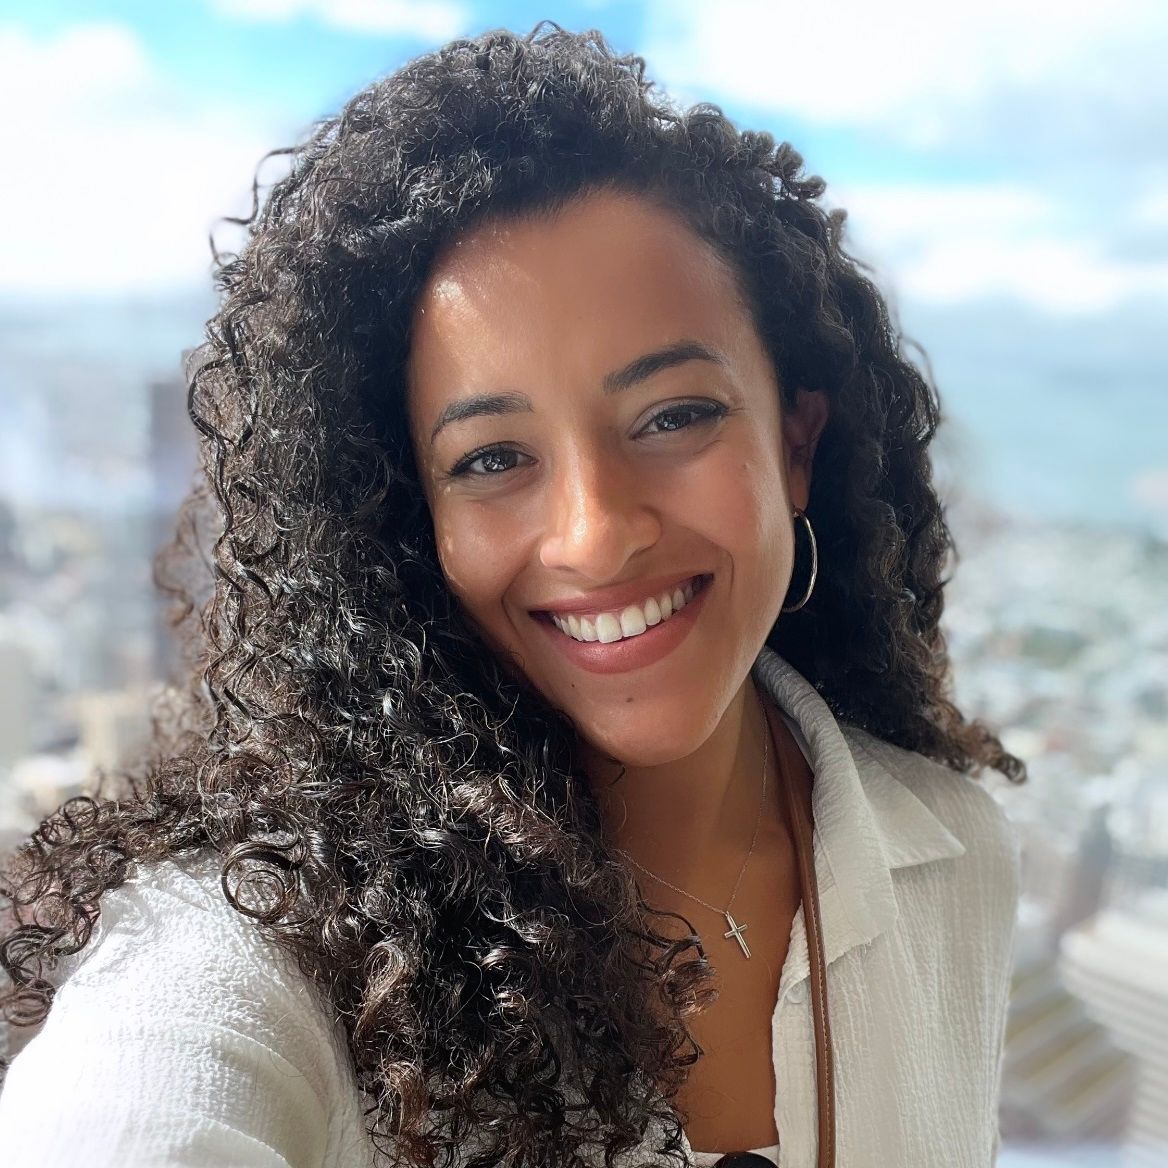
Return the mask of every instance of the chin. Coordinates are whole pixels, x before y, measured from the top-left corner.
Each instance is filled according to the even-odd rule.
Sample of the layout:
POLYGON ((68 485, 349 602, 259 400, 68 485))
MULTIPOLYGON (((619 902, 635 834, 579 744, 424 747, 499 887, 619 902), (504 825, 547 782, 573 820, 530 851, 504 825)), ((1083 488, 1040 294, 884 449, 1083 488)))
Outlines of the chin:
POLYGON ((611 725, 603 729, 591 727, 577 720, 577 730, 592 748, 607 757, 633 768, 648 768, 670 764, 688 756, 699 748, 708 736, 697 727, 694 719, 680 716, 676 719, 677 730, 672 730, 673 720, 662 720, 646 709, 640 719, 633 716, 624 732, 614 732, 611 725))

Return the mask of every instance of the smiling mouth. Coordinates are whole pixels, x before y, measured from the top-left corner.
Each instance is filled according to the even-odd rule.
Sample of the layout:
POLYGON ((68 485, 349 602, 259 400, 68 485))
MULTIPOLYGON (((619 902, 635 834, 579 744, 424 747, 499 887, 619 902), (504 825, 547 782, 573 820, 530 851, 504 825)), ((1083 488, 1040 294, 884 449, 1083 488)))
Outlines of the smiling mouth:
POLYGON ((700 574, 673 589, 664 608, 659 603, 660 597, 652 597, 646 603, 630 605, 621 610, 607 610, 581 617, 576 614, 559 615, 546 611, 532 613, 535 618, 553 626, 566 636, 579 643, 615 643, 634 639, 671 620, 699 595, 713 579, 713 574, 700 574))

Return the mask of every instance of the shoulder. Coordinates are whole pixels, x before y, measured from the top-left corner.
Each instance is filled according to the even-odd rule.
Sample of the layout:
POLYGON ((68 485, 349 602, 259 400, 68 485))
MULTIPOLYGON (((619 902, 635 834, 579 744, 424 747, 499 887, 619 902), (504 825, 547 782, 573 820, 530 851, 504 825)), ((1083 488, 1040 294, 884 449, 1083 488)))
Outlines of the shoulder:
POLYGON ((1021 839, 1018 827, 1011 818, 1003 799, 994 793, 984 781, 921 754, 898 746, 851 725, 840 725, 856 761, 862 784, 868 785, 875 770, 892 778, 916 799, 963 845, 965 852, 956 863, 981 882, 996 889, 1012 914, 1016 906, 1020 888, 1021 839))
POLYGON ((905 787, 931 811, 965 846, 984 847, 1008 852, 1016 849, 1019 841, 1017 828, 999 797, 992 792, 986 782, 926 756, 891 743, 857 727, 845 724, 840 727, 857 760, 862 783, 871 771, 861 762, 875 763, 905 787))
POLYGON ((336 1162, 337 1139, 354 1125, 336 1123, 339 1117, 359 1120, 356 1083, 340 1027, 307 977, 228 902, 219 885, 219 856, 144 864, 124 885, 105 893, 93 937, 84 949, 50 975, 58 988, 44 1026, 12 1060, 0 1098, 0 1138, 47 1158, 36 1162, 66 1163, 69 1141, 84 1138, 96 1164, 171 1163, 183 1148, 184 1163, 216 1163, 314 1165, 336 1162), (79 1129, 84 1114, 98 1117, 92 1131, 79 1129), (76 1104, 67 1113, 56 1101, 64 1096, 76 1104))
POLYGON ((126 883, 102 897, 101 916, 91 942, 61 971, 67 979, 62 991, 66 997, 95 991, 114 999, 124 1018, 145 1012, 168 1011, 179 1017, 206 1019, 267 1044, 298 1065, 320 1065, 320 1050, 339 1046, 341 1032, 324 997, 298 967, 291 956, 266 938, 254 922, 231 906, 220 884, 221 856, 203 851, 197 855, 143 865, 126 883))
POLYGON ((162 975, 205 997, 226 991, 234 993, 263 983, 291 985, 295 981, 288 962, 262 935, 252 921, 233 908, 220 886, 220 856, 207 852, 141 865, 124 884, 105 893, 100 902, 100 914, 89 944, 61 964, 55 982, 77 984, 110 977, 131 961, 140 984, 162 975), (198 980, 199 987, 184 984, 198 980))

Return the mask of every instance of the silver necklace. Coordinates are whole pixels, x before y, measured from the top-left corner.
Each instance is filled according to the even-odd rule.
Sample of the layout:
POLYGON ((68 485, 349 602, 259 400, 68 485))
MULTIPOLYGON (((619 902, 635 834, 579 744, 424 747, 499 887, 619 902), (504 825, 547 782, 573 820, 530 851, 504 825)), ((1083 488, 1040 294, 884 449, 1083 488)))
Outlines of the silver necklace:
POLYGON ((751 953, 743 935, 747 927, 746 923, 739 923, 732 917, 730 910, 750 857, 754 850, 761 821, 762 810, 765 805, 766 781, 766 768, 770 734, 769 729, 764 738, 764 754, 762 772, 762 794, 751 844, 725 909, 720 909, 713 905, 665 880, 642 865, 625 851, 617 849, 618 853, 623 856, 638 869, 659 882, 724 917, 730 929, 722 935, 727 939, 733 938, 738 944, 745 958, 750 959, 751 953))

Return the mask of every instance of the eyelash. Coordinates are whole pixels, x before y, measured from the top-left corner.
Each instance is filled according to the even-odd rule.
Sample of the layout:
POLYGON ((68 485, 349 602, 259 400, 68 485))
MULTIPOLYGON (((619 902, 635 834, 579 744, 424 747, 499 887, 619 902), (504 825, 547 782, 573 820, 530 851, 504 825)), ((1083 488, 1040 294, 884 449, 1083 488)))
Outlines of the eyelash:
MULTIPOLYGON (((458 478, 462 477, 479 478, 498 477, 506 471, 484 472, 472 472, 468 469, 473 463, 486 456, 494 454, 504 455, 518 452, 507 446, 497 444, 480 448, 470 452, 457 462, 448 473, 448 478, 458 478)), ((730 412, 728 407, 720 403, 706 402, 699 402, 668 406, 649 419, 648 425, 658 422, 661 418, 676 414, 691 413, 697 415, 700 422, 708 422, 725 416, 730 412)), ((696 423, 691 423, 673 430, 662 431, 664 433, 679 433, 692 427, 696 423)), ((505 470, 516 469, 511 466, 505 470)))

